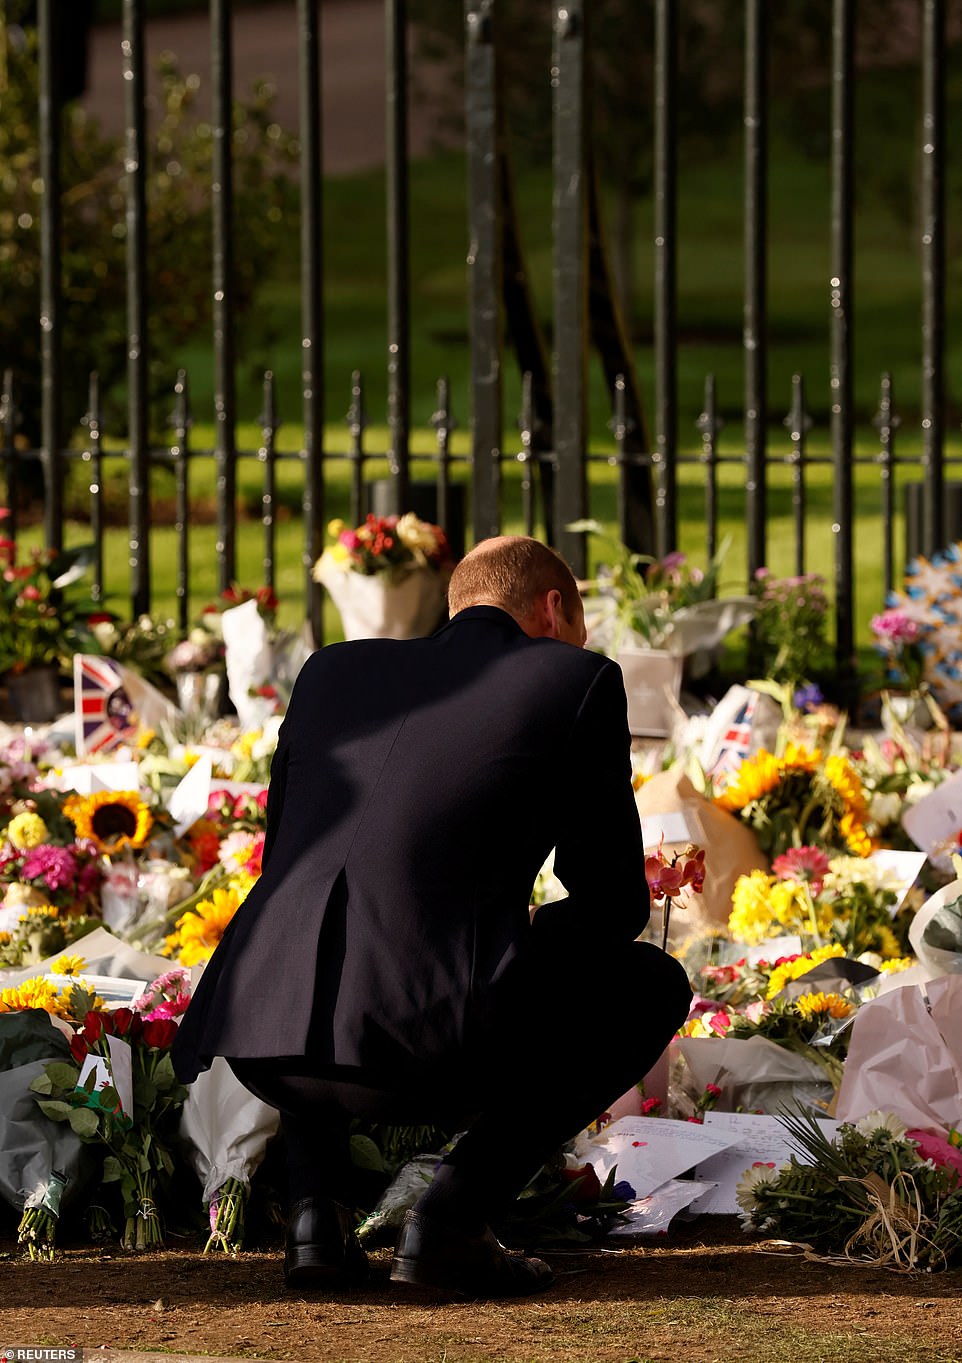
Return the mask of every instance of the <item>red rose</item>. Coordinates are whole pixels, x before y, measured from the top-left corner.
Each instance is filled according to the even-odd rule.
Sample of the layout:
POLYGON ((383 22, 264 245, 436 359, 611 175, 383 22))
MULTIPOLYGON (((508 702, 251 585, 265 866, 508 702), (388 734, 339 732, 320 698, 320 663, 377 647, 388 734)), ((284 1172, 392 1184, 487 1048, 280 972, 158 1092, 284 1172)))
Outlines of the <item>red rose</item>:
POLYGON ((101 1012, 89 1011, 85 1016, 82 1031, 82 1035, 88 1044, 96 1043, 107 1030, 113 1030, 108 1025, 106 1016, 101 1012))
POLYGON ((587 1163, 580 1167, 573 1169, 565 1169, 561 1171, 562 1180, 575 1184, 571 1191, 570 1201, 576 1204, 592 1204, 597 1202, 601 1193, 601 1184, 592 1165, 587 1163))
POLYGON ((78 1033, 71 1038, 70 1045, 71 1054, 74 1060, 81 1066, 88 1055, 88 1045, 82 1034, 78 1033))
POLYGON ((144 1022, 142 1035, 144 1043, 147 1047, 165 1050, 170 1047, 177 1033, 178 1027, 177 1023, 170 1019, 159 1018, 144 1022))

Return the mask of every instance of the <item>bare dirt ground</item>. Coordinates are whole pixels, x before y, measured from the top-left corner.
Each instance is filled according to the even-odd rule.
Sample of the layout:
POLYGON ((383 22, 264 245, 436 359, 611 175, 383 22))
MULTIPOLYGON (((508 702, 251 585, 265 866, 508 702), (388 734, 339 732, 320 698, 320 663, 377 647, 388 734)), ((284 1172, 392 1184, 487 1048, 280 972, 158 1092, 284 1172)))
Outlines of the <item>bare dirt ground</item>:
POLYGON ((441 1302, 409 1297, 388 1283, 389 1252, 376 1251, 374 1283, 364 1291, 336 1296, 289 1295, 282 1286, 279 1251, 250 1251, 235 1259, 202 1255, 197 1245, 141 1256, 69 1247, 53 1266, 21 1260, 9 1239, 0 1245, 10 1256, 0 1267, 0 1337, 5 1345, 74 1344, 80 1347, 270 1359, 362 1360, 366 1363, 472 1363, 483 1358, 512 1363, 632 1362, 683 1360, 688 1363, 802 1359, 807 1363, 957 1363, 962 1357, 962 1272, 907 1277, 879 1270, 823 1265, 742 1235, 734 1218, 704 1218, 658 1239, 584 1253, 546 1254, 557 1274, 556 1286, 538 1298, 500 1303, 441 1302))

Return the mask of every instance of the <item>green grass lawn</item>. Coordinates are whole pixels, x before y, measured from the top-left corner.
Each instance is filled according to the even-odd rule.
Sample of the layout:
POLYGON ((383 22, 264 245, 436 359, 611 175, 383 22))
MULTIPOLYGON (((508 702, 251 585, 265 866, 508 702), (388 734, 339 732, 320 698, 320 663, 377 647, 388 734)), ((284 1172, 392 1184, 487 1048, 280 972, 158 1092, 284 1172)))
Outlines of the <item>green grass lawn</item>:
MULTIPOLYGON (((745 585, 745 479, 742 426, 742 147, 735 141, 713 154, 680 152, 678 172, 679 446, 684 457, 697 457, 701 440, 696 428, 707 373, 715 374, 723 426, 719 453, 734 460, 720 471, 721 533, 733 536, 723 578, 737 590, 745 585)), ((857 187, 854 380, 858 451, 869 459, 879 448, 872 424, 882 371, 891 371, 901 414, 898 451, 909 462, 920 455, 920 274, 910 205, 891 188, 902 176, 908 197, 916 176, 913 119, 907 114, 895 128, 878 114, 887 87, 897 85, 908 110, 916 97, 910 73, 859 74, 859 100, 868 122, 859 142, 860 167, 884 152, 887 176, 860 175, 857 187)), ((825 155, 807 155, 780 131, 776 115, 770 153, 768 298, 769 449, 776 461, 791 452, 782 416, 790 406, 792 374, 803 373, 813 418, 808 448, 822 456, 829 451, 830 187, 825 155)), ((386 448, 386 281, 383 173, 372 172, 324 182, 324 345, 326 450, 346 451, 351 372, 362 371, 369 421, 365 447, 375 453, 386 448)), ((450 377, 456 451, 465 451, 469 418, 465 159, 449 151, 410 166, 412 449, 428 456, 434 447, 430 424, 439 376, 450 377)), ((276 377, 281 449, 296 452, 301 446, 299 224, 288 221, 279 232, 275 267, 241 328, 238 371, 239 447, 258 448, 263 371, 270 368, 276 377)), ((551 179, 548 165, 525 166, 518 160, 516 179, 519 220, 536 306, 547 329, 552 312, 551 179)), ((879 471, 869 464, 856 472, 855 576, 858 642, 868 645, 868 619, 882 605, 882 526, 879 471)), ((278 472, 277 583, 288 617, 300 614, 303 582, 300 465, 286 460, 278 472)), ((648 413, 654 401, 652 203, 639 205, 635 237, 634 356, 648 413)), ((833 579, 832 472, 822 463, 807 471, 806 567, 833 579)), ((949 454, 959 458, 962 262, 950 249, 946 285, 949 454)), ((170 359, 170 382, 181 365, 189 372, 194 417, 193 448, 210 449, 213 439, 211 346, 206 334, 170 359)), ((778 575, 795 570, 788 470, 776 463, 771 472, 768 563, 778 575)), ((680 545, 699 563, 706 557, 702 468, 685 462, 679 471, 680 545)), ((217 585, 211 526, 191 524, 191 602, 201 606, 217 585)), ((156 606, 164 614, 174 610, 174 532, 158 526, 152 550, 156 606)), ((597 361, 590 369, 590 449, 611 450, 608 398, 597 361)), ((262 580, 263 533, 255 519, 240 526, 238 576, 247 586, 262 580)), ((121 526, 108 532, 106 585, 118 610, 126 598, 126 531, 121 526)), ((615 516, 615 474, 602 462, 591 470, 591 513, 610 523, 615 516)), ((520 382, 509 353, 504 368, 504 451, 516 448, 520 382)), ((348 513, 348 470, 343 461, 330 460, 326 515, 348 513)), ((244 458, 237 471, 241 502, 256 515, 262 485, 257 461, 244 458)), ((517 466, 505 469, 505 527, 521 527, 517 466)), ((191 472, 194 495, 212 498, 215 477, 209 460, 197 459, 191 472)), ((126 496, 124 471, 118 465, 105 481, 122 503, 126 496)), ((899 567, 905 541, 900 490, 894 540, 899 567)), ((828 95, 812 145, 825 151, 828 95)), ((908 462, 897 473, 897 486, 920 476, 908 462)), ((170 493, 170 475, 158 470, 154 487, 170 493)), ((414 477, 433 478, 431 464, 415 464, 414 477)), ((71 540, 88 533, 82 524, 70 529, 71 540)))

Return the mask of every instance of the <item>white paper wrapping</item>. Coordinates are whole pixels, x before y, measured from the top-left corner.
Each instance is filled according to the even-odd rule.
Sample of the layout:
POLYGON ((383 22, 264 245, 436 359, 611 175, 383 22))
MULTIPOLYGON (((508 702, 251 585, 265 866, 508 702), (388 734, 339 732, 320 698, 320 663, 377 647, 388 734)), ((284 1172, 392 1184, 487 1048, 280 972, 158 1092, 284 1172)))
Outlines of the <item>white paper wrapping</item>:
POLYGON ((266 624, 259 612, 256 600, 252 599, 224 612, 220 618, 225 646, 225 660, 229 696, 236 709, 241 729, 252 730, 260 728, 266 716, 263 698, 251 694, 251 690, 271 682, 273 667, 273 651, 266 624))
MULTIPOLYGON (((75 943, 75 949, 86 961, 88 974, 150 982, 171 970, 174 963, 166 958, 137 950, 101 927, 86 935, 75 943)), ((0 986, 5 987, 19 984, 28 979, 49 973, 50 964, 65 953, 61 950, 42 962, 18 969, 0 972, 0 986)))
POLYGON ((928 973, 929 977, 962 972, 962 939, 954 943, 955 949, 945 946, 936 946, 929 939, 932 922, 944 909, 962 896, 962 880, 956 879, 931 896, 917 912, 909 927, 909 941, 920 963, 928 973))
POLYGON ((327 589, 341 616, 345 636, 347 640, 378 637, 399 639, 429 636, 439 625, 444 611, 446 584, 444 577, 428 569, 416 569, 393 581, 387 572, 368 575, 341 569, 336 564, 326 563, 322 555, 315 570, 315 577, 327 589))
POLYGON ((962 1124, 962 976, 950 975, 924 984, 899 988, 861 1006, 853 1023, 847 1061, 838 1096, 836 1115, 842 1121, 855 1122, 874 1109, 895 1113, 911 1128, 947 1130, 962 1124))
POLYGON ((279 1114, 242 1086, 223 1057, 217 1057, 208 1071, 202 1072, 190 1086, 181 1116, 180 1133, 186 1139, 188 1157, 203 1186, 203 1199, 206 1204, 229 1178, 247 1184, 263 1158, 268 1143, 279 1128, 279 1114))

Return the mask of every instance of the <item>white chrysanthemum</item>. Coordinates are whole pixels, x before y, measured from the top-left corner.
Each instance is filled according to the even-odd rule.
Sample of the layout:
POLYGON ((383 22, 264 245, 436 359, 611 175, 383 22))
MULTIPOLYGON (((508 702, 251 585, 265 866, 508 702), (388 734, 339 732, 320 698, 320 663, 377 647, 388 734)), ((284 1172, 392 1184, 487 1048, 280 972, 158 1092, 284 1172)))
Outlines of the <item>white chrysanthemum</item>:
POLYGON ((767 1221, 760 1225, 756 1224, 754 1218, 758 1210, 758 1200, 755 1191, 762 1185, 775 1181, 781 1172, 781 1168, 772 1163, 756 1162, 743 1173, 736 1186, 735 1194, 740 1210, 739 1215, 744 1229, 753 1229, 764 1230, 769 1225, 767 1221))
POLYGON ((877 1109, 869 1112, 855 1123, 855 1130, 863 1136, 870 1138, 882 1131, 897 1138, 903 1136, 908 1129, 906 1124, 895 1114, 877 1109))

